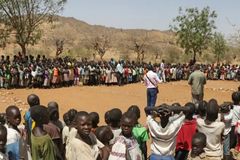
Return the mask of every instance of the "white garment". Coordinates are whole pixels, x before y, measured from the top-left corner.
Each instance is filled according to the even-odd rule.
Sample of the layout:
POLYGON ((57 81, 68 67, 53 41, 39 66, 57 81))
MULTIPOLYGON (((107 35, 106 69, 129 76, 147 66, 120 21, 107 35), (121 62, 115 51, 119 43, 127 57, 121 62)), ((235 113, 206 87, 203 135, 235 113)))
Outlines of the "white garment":
POLYGON ((240 105, 233 105, 232 114, 233 114, 232 125, 233 126, 235 126, 238 120, 240 120, 240 105))
POLYGON ((206 135, 207 139, 207 143, 206 148, 204 148, 206 155, 209 156, 217 157, 223 155, 223 152, 221 143, 222 135, 224 131, 225 125, 223 122, 217 122, 217 121, 210 123, 212 124, 207 124, 206 125, 205 120, 201 119, 197 119, 197 127, 198 131, 203 133, 206 135))
POLYGON ((62 136, 63 144, 67 144, 66 143, 68 139, 69 135, 70 130, 69 132, 69 127, 68 126, 64 126, 63 130, 62 131, 62 136))
POLYGON ((110 140, 109 144, 112 145, 115 143, 117 137, 118 138, 119 137, 122 131, 121 128, 117 129, 112 129, 111 127, 112 132, 114 136, 113 135, 113 139, 110 140))
POLYGON ((96 138, 92 133, 92 136, 91 137, 95 139, 96 142, 97 143, 91 146, 87 144, 81 140, 77 138, 76 139, 77 131, 75 128, 71 128, 70 132, 69 133, 69 142, 67 142, 66 149, 66 159, 69 160, 96 160, 100 152, 99 148, 103 148, 104 146, 100 141, 96 139, 96 138))
POLYGON ((122 74, 123 72, 123 68, 122 64, 118 63, 116 67, 116 71, 122 74))
POLYGON ((146 75, 144 77, 144 82, 148 89, 149 88, 156 88, 156 87, 158 83, 162 83, 161 82, 159 78, 156 73, 150 70, 151 71, 148 71, 146 75))
POLYGON ((231 126, 233 115, 232 111, 231 109, 229 113, 225 113, 223 114, 224 118, 225 127, 224 131, 224 135, 228 135, 229 134, 231 130, 231 126))
POLYGON ((6 145, 18 142, 20 140, 21 136, 19 132, 14 129, 8 127, 8 125, 5 125, 5 126, 7 129, 7 141, 6 145))
POLYGON ((37 76, 37 71, 32 71, 31 74, 34 78, 37 76))
POLYGON ((121 136, 118 137, 115 143, 112 147, 111 154, 110 152, 109 159, 107 160, 142 160, 142 154, 137 141, 134 137, 128 138, 125 137, 121 135, 121 136))
POLYGON ((180 113, 178 117, 174 116, 175 117, 171 119, 165 128, 162 128, 160 124, 151 117, 153 116, 148 116, 147 119, 147 123, 152 140, 151 149, 153 153, 158 155, 165 156, 174 156, 175 152, 176 142, 176 137, 185 119, 185 115, 182 113, 180 113))

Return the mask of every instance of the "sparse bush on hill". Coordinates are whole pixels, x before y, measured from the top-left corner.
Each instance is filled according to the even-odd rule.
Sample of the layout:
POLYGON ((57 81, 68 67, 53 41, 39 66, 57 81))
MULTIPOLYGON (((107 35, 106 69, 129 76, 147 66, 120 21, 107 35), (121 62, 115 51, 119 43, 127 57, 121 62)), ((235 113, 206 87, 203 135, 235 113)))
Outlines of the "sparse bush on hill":
MULTIPOLYGON (((128 30, 112 28, 107 28, 103 26, 91 25, 73 18, 62 17, 58 16, 53 19, 58 19, 51 24, 47 23, 42 24, 40 28, 42 31, 42 37, 38 44, 28 47, 27 52, 29 54, 44 54, 51 57, 55 57, 56 53, 56 40, 64 40, 64 45, 61 57, 62 56, 71 56, 79 58, 83 57, 84 58, 100 60, 101 58, 94 48, 87 45, 86 37, 89 39, 94 39, 98 35, 105 34, 105 32, 109 32, 111 36, 110 38, 111 44, 109 49, 105 53, 103 57, 104 60, 109 60, 110 58, 132 60, 137 61, 138 57, 136 52, 133 51, 137 41, 138 46, 144 45, 142 49, 143 53, 139 57, 139 61, 158 63, 163 59, 167 60, 167 61, 176 63, 177 62, 188 63, 192 56, 184 54, 182 49, 176 44, 176 36, 174 32, 169 31, 147 30, 133 30, 135 29, 128 30)), ((228 50, 222 59, 227 59, 232 62, 239 62, 240 58, 239 53, 239 48, 235 47, 230 47, 229 52, 228 50)), ((211 51, 205 50, 202 55, 196 55, 199 62, 209 63, 216 62, 216 59, 211 51)), ((0 50, 0 54, 6 54, 11 55, 16 54, 22 49, 16 45, 7 43, 4 50, 0 50)))

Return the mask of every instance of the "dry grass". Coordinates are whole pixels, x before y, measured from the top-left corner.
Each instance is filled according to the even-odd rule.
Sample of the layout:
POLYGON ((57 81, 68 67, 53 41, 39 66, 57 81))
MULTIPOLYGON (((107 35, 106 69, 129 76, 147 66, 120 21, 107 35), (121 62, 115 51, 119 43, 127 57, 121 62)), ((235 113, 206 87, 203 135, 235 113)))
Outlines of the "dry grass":
MULTIPOLYGON (((107 60, 113 57, 117 59, 122 58, 132 60, 136 60, 136 53, 130 50, 126 47, 130 42, 132 37, 137 37, 141 39, 147 34, 148 44, 148 48, 146 49, 144 61, 159 62, 163 58, 170 62, 187 62, 192 57, 190 56, 183 55, 183 50, 179 48, 176 44, 176 38, 173 32, 167 31, 151 30, 131 29, 125 30, 123 29, 109 28, 102 26, 94 25, 90 25, 82 21, 80 21, 74 18, 57 17, 57 21, 55 21, 51 24, 44 24, 41 26, 42 32, 42 39, 37 45, 33 46, 28 46, 28 54, 44 54, 50 56, 55 56, 55 52, 56 48, 55 46, 56 40, 64 40, 64 55, 68 55, 78 57, 82 57, 93 58, 92 53, 87 50, 84 46, 86 39, 90 39, 95 36, 101 34, 107 33, 111 35, 111 44, 112 48, 105 54, 103 58, 107 60), (159 54, 156 59, 156 53, 153 51, 155 47, 158 50, 159 54)), ((15 53, 16 54, 21 49, 15 44, 9 44, 4 50, 0 49, 0 53, 11 55, 15 53)), ((201 57, 197 57, 203 62, 211 62, 215 60, 214 56, 208 52, 201 57)), ((236 62, 239 61, 240 57, 238 55, 236 59, 231 59, 236 62)), ((229 55, 236 54, 231 50, 229 55)), ((227 56, 230 57, 235 57, 233 56, 227 56)))

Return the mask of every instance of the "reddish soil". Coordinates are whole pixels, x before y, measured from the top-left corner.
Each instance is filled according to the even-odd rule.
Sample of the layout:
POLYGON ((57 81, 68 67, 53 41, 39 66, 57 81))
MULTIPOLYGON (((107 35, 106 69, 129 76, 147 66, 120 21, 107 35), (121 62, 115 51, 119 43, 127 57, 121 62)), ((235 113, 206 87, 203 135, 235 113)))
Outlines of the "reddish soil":
MULTIPOLYGON (((63 115, 68 109, 73 108, 79 110, 84 110, 89 112, 94 111, 98 112, 100 115, 100 123, 104 123, 103 117, 105 112, 110 109, 114 107, 118 107, 124 112, 130 105, 134 104, 138 105, 141 109, 142 113, 144 108, 146 105, 146 89, 144 85, 140 83, 134 84, 126 85, 121 87, 117 86, 84 86, 64 88, 54 89, 17 89, 7 90, 1 89, 0 92, 0 111, 3 112, 7 106, 15 104, 16 105, 23 110, 23 114, 28 108, 26 99, 29 94, 33 93, 37 94, 40 98, 41 104, 46 105, 50 101, 55 101, 59 103, 60 109, 60 114, 63 115)), ((178 102, 183 105, 187 102, 191 100, 190 87, 187 83, 187 81, 181 81, 177 82, 163 83, 159 85, 160 92, 158 95, 157 104, 166 103, 171 104, 175 102, 178 102)), ((219 103, 226 101, 231 101, 231 96, 232 92, 237 90, 237 88, 240 84, 240 82, 228 81, 208 81, 205 87, 205 99, 208 100, 212 98, 217 99, 219 103)), ((145 117, 143 113, 140 122, 144 123, 145 117)))

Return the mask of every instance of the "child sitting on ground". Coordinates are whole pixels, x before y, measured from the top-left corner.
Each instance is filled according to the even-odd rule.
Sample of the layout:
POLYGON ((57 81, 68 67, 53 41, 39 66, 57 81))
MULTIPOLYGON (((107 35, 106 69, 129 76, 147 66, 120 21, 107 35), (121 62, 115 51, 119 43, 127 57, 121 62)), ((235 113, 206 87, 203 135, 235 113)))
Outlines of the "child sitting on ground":
POLYGON ((8 160, 8 156, 6 154, 6 150, 5 146, 7 141, 7 130, 5 126, 1 125, 0 126, 0 160, 8 160))
POLYGON ((54 160, 56 159, 55 155, 54 144, 51 139, 49 135, 47 133, 43 128, 43 125, 48 123, 49 122, 48 111, 46 107, 39 105, 32 107, 30 111, 31 111, 31 117, 35 122, 35 126, 32 131, 31 138, 31 142, 32 158, 33 160, 37 160, 41 159, 46 160, 54 160))
POLYGON ((122 160, 142 160, 142 153, 140 149, 139 145, 136 139, 133 137, 132 130, 134 126, 136 119, 136 118, 133 113, 127 112, 125 113, 124 113, 121 119, 121 127, 122 131, 119 137, 117 137, 115 142, 112 147, 111 154, 110 152, 109 160, 117 160, 115 159, 122 160))
POLYGON ((95 112, 91 112, 90 114, 89 112, 89 115, 92 121, 92 132, 95 134, 96 129, 98 128, 99 118, 99 114, 95 112))
POLYGON ((189 154, 188 159, 189 160, 210 160, 208 157, 207 159, 204 149, 206 146, 206 137, 203 133, 199 132, 195 134, 194 135, 192 139, 192 149, 189 154))
POLYGON ((139 145, 144 157, 144 159, 147 159, 147 145, 146 143, 149 138, 149 136, 146 128, 141 125, 138 121, 138 120, 140 117, 140 110, 138 106, 134 105, 133 105, 129 107, 128 112, 130 112, 137 118, 135 122, 135 124, 132 131, 133 135, 136 139, 139 145))
POLYGON ((221 142, 222 144, 222 138, 224 131, 225 125, 223 122, 219 122, 217 121, 218 117, 219 107, 216 100, 214 99, 212 99, 208 102, 206 114, 206 118, 205 120, 201 119, 197 119, 197 127, 198 131, 203 133, 206 135, 207 139, 207 144, 205 150, 207 158, 208 157, 215 160, 221 160, 223 153, 222 147, 221 142))
POLYGON ((187 103, 184 105, 189 107, 189 111, 186 115, 185 121, 184 122, 180 130, 177 135, 176 143, 176 150, 175 159, 178 160, 186 160, 188 156, 188 152, 190 151, 192 147, 191 144, 193 135, 196 133, 197 124, 196 119, 193 118, 193 116, 195 112, 195 104, 194 104, 190 102, 188 103, 187 103))

